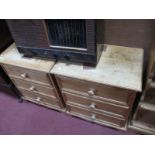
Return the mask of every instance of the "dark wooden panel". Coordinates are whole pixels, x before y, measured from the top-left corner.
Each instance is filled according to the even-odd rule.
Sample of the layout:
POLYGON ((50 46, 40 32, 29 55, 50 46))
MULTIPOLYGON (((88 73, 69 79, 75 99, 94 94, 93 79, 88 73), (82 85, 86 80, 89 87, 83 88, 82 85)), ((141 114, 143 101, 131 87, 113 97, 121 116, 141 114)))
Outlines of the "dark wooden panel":
POLYGON ((10 33, 6 23, 5 20, 1 19, 0 20, 0 53, 6 48, 13 42, 13 40, 10 33))
MULTIPOLYGON (((47 29, 46 25, 46 21, 49 25, 52 21, 48 20, 45 21, 40 19, 10 19, 12 20, 7 20, 7 23, 9 27, 11 33, 15 41, 19 51, 28 57, 39 57, 49 59, 60 59, 69 61, 80 62, 91 63, 95 65, 99 57, 101 52, 96 52, 96 34, 95 32, 96 24, 95 20, 91 19, 92 20, 86 20, 86 36, 84 36, 84 38, 86 37, 86 42, 87 46, 83 49, 83 48, 72 47, 68 47, 66 46, 71 46, 67 43, 65 48, 63 43, 62 42, 71 42, 70 38, 69 41, 67 35, 69 31, 75 34, 74 35, 72 34, 68 35, 70 36, 79 36, 79 34, 74 32, 74 30, 69 30, 69 26, 64 26, 67 25, 63 22, 62 21, 63 26, 66 31, 63 31, 67 34, 61 34, 62 29, 59 29, 58 25, 62 25, 59 23, 54 31, 58 33, 54 35, 57 41, 59 37, 63 40, 58 44, 53 44, 50 42, 51 38, 51 36, 48 37, 48 32, 54 32, 52 31, 47 31, 51 29, 47 29), (58 38, 57 36, 58 34, 59 36, 58 38)), ((77 43, 78 38, 73 37, 77 43)), ((76 25, 75 29, 80 29, 77 27, 76 25)))
POLYGON ((44 25, 43 20, 38 20, 40 19, 35 20, 27 19, 21 19, 19 20, 13 19, 11 20, 7 20, 7 23, 11 32, 12 36, 13 36, 15 41, 18 47, 19 46, 34 47, 41 48, 48 47, 48 42, 46 34, 44 27, 44 25))
POLYGON ((155 35, 155 20, 144 19, 138 20, 140 19, 133 20, 135 19, 108 19, 104 20, 100 20, 97 22, 101 24, 98 27, 98 43, 102 43, 109 44, 124 46, 135 47, 144 48, 145 52, 144 60, 145 68, 148 59, 148 55, 152 41, 152 40, 155 35))
POLYGON ((0 83, 8 85, 12 82, 11 81, 9 77, 8 77, 6 73, 0 65, 0 83))

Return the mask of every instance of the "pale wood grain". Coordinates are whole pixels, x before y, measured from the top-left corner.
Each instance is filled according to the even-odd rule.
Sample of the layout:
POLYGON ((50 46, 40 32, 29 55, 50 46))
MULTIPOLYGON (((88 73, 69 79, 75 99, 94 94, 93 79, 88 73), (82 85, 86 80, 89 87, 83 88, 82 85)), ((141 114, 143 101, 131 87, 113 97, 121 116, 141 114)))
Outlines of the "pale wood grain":
MULTIPOLYGON (((61 62, 57 62, 51 70, 51 73, 69 77, 76 78, 81 80, 85 80, 102 84, 104 84, 112 86, 129 89, 137 91, 141 91, 142 89, 142 76, 143 56, 143 49, 137 48, 132 48, 119 46, 111 45, 105 45, 105 46, 98 64, 97 64, 96 68, 88 68, 83 66, 83 64, 77 63, 61 62)), ((98 45, 98 51, 101 47, 101 45, 98 45)))

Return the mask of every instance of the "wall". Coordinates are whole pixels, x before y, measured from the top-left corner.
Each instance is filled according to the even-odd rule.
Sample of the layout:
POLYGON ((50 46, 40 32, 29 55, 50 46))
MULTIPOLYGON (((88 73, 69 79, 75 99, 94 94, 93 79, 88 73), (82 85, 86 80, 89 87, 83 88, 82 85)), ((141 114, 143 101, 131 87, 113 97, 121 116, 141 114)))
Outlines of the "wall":
POLYGON ((147 64, 148 56, 150 49, 152 41, 155 35, 155 20, 148 20, 144 19, 140 20, 133 20, 127 19, 129 20, 123 19, 108 19, 104 20, 98 20, 98 32, 97 37, 98 43, 103 43, 116 45, 132 47, 136 47, 143 48, 145 53, 144 56, 144 70, 147 64))

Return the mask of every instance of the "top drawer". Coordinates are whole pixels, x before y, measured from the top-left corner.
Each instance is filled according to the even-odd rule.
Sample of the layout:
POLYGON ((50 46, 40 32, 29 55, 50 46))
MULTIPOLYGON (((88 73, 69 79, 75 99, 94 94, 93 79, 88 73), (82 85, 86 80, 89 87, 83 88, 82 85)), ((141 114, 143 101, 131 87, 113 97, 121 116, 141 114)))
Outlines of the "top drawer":
POLYGON ((33 70, 28 69, 21 67, 14 66, 8 65, 3 65, 3 66, 7 72, 11 77, 13 77, 26 80, 30 80, 30 81, 38 83, 43 85, 50 86, 51 84, 46 72, 44 72, 33 70))
POLYGON ((133 95, 134 91, 131 91, 126 89, 118 88, 110 86, 94 83, 92 82, 84 81, 76 79, 59 76, 57 76, 57 80, 60 87, 62 89, 65 91, 71 92, 73 93, 86 95, 93 98, 99 99, 103 100, 102 99, 113 102, 123 105, 129 105, 130 103, 130 99, 133 95))

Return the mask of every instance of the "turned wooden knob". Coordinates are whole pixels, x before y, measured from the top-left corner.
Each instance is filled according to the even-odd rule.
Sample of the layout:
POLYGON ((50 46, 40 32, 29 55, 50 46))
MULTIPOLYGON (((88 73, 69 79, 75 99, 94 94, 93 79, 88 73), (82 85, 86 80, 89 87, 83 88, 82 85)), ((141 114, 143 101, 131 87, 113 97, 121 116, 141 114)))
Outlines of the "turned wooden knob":
POLYGON ((95 89, 91 88, 88 92, 88 95, 91 96, 95 95, 95 89))
POLYGON ((26 78, 28 76, 26 75, 28 74, 24 73, 20 75, 22 78, 26 78))
POLYGON ((33 87, 32 85, 29 89, 30 91, 34 91, 35 89, 34 85, 33 87))
POLYGON ((92 114, 91 117, 92 120, 95 120, 96 119, 96 115, 94 114, 92 114))
POLYGON ((92 109, 95 109, 96 107, 95 103, 92 103, 92 105, 91 103, 89 107, 92 109))
POLYGON ((39 97, 37 97, 36 101, 40 102, 41 100, 41 98, 39 97))

